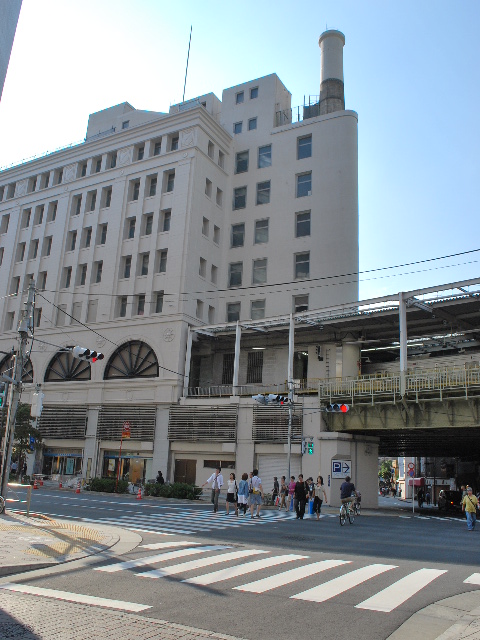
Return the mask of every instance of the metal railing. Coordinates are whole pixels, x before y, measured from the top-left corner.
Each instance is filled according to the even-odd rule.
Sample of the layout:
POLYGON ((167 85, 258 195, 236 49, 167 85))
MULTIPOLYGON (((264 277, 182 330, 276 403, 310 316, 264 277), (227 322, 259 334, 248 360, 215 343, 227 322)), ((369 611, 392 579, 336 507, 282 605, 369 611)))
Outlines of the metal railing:
POLYGON ((231 385, 215 385, 204 387, 188 387, 187 397, 197 397, 201 398, 216 397, 229 397, 234 395, 241 396, 249 396, 261 393, 274 393, 279 394, 288 392, 287 382, 281 384, 273 385, 250 384, 244 385, 239 385, 235 388, 231 385))
POLYGON ((320 111, 319 96, 309 96, 308 103, 304 99, 304 104, 284 110, 277 111, 275 114, 275 125, 276 127, 299 122, 320 115, 320 111))

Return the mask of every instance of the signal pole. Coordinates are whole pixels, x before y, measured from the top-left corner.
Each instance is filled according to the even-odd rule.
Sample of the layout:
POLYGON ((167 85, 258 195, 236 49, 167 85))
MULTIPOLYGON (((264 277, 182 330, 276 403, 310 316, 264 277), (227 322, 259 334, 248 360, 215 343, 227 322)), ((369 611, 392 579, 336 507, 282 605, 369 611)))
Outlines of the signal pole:
POLYGON ((11 383, 11 395, 9 405, 5 435, 3 456, 2 463, 2 470, 0 478, 0 495, 6 496, 7 485, 8 484, 10 461, 13 449, 15 425, 16 414, 20 400, 22 389, 22 376, 26 357, 29 334, 33 327, 33 316, 35 285, 34 280, 31 280, 29 286, 27 300, 19 323, 18 330, 19 335, 17 352, 15 358, 14 372, 12 378, 4 376, 7 381, 11 383))

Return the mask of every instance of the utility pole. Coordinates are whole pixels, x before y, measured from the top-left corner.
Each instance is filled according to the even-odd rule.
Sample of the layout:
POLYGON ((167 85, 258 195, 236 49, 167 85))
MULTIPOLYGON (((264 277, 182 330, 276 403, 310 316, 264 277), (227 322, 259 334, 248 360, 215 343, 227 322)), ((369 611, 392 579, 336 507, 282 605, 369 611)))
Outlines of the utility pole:
POLYGON ((5 376, 5 378, 11 385, 11 394, 8 411, 4 445, 3 465, 0 480, 0 495, 6 496, 9 475, 10 461, 13 449, 16 415, 22 391, 22 375, 26 359, 28 339, 33 327, 33 316, 35 285, 33 278, 29 285, 27 301, 20 320, 18 328, 19 335, 17 352, 15 358, 14 372, 12 378, 5 376))

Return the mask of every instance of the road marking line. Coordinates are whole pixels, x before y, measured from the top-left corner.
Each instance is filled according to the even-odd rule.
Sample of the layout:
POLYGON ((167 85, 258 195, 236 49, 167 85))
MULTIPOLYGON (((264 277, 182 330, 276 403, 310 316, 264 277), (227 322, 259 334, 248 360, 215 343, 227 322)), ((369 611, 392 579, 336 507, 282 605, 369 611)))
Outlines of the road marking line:
POLYGON ((154 550, 163 548, 167 548, 187 546, 200 546, 202 543, 198 543, 189 541, 173 541, 169 542, 164 542, 148 544, 138 546, 142 548, 154 550))
POLYGON ((318 602, 322 602, 332 598, 380 574, 392 569, 397 568, 395 565, 373 564, 346 574, 313 588, 292 596, 290 598, 318 602))
POLYGON ((139 612, 153 607, 141 604, 86 595, 44 588, 12 583, 4 583, 0 588, 25 594, 34 595, 83 604, 135 612, 139 612))
POLYGON ((480 585, 480 573, 474 573, 465 580, 464 579, 464 583, 471 584, 480 585))
POLYGON ((114 572, 121 571, 135 567, 156 563, 178 558, 184 557, 209 551, 227 549, 231 548, 230 546, 220 545, 207 545, 209 546, 183 549, 177 551, 143 557, 136 560, 122 562, 95 568, 94 570, 106 572, 114 572))
POLYGON ((135 574, 136 576, 144 578, 159 578, 165 576, 174 575, 216 564, 255 555, 270 553, 268 551, 252 549, 243 551, 232 552, 207 558, 203 558, 170 566, 163 569, 154 570, 135 574))
POLYGON ((234 590, 238 590, 255 593, 262 593, 272 589, 280 587, 301 579, 344 564, 349 564, 351 561, 335 560, 324 560, 287 571, 273 576, 235 587, 234 590))
POLYGON ((226 580, 259 570, 300 559, 305 559, 309 557, 300 555, 289 554, 259 560, 217 571, 193 578, 188 579, 181 581, 188 583, 202 585, 207 585, 226 580))
POLYGON ((159 531, 155 531, 141 528, 126 527, 122 527, 124 528, 131 531, 135 531, 152 534, 164 536, 173 536, 177 534, 172 533, 168 533, 159 531))
POLYGON ((399 580, 390 586, 357 605, 356 608, 365 609, 388 613, 402 604, 435 579, 448 571, 446 570, 425 569, 425 568, 416 571, 399 580))

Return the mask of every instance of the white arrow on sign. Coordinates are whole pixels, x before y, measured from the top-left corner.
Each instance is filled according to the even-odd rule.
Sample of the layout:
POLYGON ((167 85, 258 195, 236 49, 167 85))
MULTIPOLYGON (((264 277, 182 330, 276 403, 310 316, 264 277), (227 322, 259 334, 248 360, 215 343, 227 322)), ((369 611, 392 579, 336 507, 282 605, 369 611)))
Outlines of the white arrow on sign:
POLYGON ((350 470, 350 466, 345 461, 342 466, 342 472, 344 473, 348 473, 350 470))

